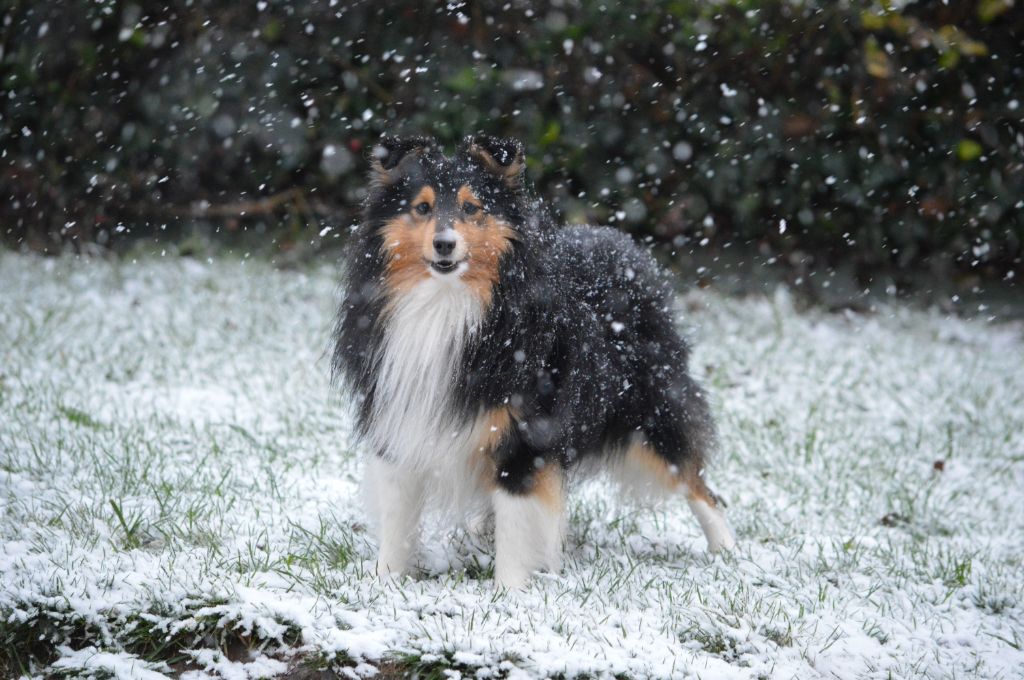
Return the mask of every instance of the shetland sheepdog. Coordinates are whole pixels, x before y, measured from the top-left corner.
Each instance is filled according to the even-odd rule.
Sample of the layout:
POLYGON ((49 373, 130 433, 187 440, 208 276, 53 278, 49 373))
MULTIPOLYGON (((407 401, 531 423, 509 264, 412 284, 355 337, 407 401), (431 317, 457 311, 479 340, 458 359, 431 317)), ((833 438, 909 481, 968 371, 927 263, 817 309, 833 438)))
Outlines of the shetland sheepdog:
POLYGON ((335 330, 332 368, 353 393, 358 433, 369 454, 365 474, 365 495, 379 538, 377 572, 382 578, 407 572, 416 555, 421 515, 431 502, 494 514, 495 583, 511 589, 525 584, 535 569, 559 569, 570 472, 580 467, 605 467, 645 487, 684 495, 704 532, 711 552, 734 547, 734 539, 717 500, 702 476, 714 439, 714 425, 701 387, 688 375, 688 349, 672 318, 672 286, 651 255, 622 233, 609 227, 559 226, 526 182, 523 146, 516 140, 480 136, 467 138, 450 157, 431 138, 385 138, 374 150, 362 222, 354 228, 346 248, 344 293, 335 330))

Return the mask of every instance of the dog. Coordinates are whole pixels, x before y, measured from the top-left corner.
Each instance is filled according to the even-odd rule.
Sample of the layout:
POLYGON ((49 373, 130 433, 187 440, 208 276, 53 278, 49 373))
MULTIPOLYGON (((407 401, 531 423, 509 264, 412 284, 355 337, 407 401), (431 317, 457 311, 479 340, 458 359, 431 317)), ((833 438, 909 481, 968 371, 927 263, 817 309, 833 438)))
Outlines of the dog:
POLYGON ((334 332, 333 371, 355 395, 357 433, 370 452, 363 487, 380 543, 376 569, 381 579, 406 573, 416 555, 421 515, 432 500, 451 506, 483 508, 493 513, 495 553, 494 579, 500 587, 521 588, 537 569, 558 570, 566 521, 566 492, 572 471, 604 466, 645 487, 685 495, 713 551, 732 549, 735 541, 718 501, 703 479, 703 469, 716 437, 705 393, 687 372, 689 348, 675 328, 670 281, 650 254, 625 234, 609 227, 558 226, 526 181, 524 149, 518 140, 478 136, 466 138, 451 157, 430 137, 384 138, 374 149, 363 216, 346 245, 344 292, 334 332))

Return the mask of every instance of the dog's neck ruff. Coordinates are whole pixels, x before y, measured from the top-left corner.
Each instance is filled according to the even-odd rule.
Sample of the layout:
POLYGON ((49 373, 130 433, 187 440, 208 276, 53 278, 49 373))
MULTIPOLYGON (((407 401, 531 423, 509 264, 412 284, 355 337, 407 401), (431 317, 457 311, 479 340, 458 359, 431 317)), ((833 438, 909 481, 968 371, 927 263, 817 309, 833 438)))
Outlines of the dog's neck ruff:
POLYGON ((396 464, 417 469, 426 474, 449 475, 453 465, 465 466, 472 449, 469 430, 473 426, 455 415, 453 392, 466 345, 479 330, 484 311, 480 298, 459 280, 431 277, 392 299, 383 318, 385 332, 377 360, 377 377, 371 421, 366 434, 372 448, 396 464))

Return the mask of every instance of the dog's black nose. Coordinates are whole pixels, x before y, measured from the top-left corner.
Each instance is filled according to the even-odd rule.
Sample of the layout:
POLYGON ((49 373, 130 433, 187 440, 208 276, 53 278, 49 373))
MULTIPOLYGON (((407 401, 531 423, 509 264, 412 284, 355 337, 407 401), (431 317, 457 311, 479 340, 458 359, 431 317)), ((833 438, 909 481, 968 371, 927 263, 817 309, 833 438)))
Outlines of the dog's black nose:
POLYGON ((456 240, 452 237, 444 235, 436 235, 433 240, 433 246, 436 253, 441 256, 448 256, 453 252, 456 246, 456 240))

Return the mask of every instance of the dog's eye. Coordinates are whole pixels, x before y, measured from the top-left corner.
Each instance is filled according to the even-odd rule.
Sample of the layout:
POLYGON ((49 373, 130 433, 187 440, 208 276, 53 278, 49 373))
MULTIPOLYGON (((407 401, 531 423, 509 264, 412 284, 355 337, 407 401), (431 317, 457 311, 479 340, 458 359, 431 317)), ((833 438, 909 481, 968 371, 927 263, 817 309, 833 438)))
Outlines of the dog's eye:
POLYGON ((463 212, 467 215, 473 215, 477 213, 480 208, 478 205, 469 202, 463 203, 463 212))
POLYGON ((417 204, 414 208, 415 212, 421 215, 426 215, 431 211, 431 207, 429 203, 425 201, 417 204))

